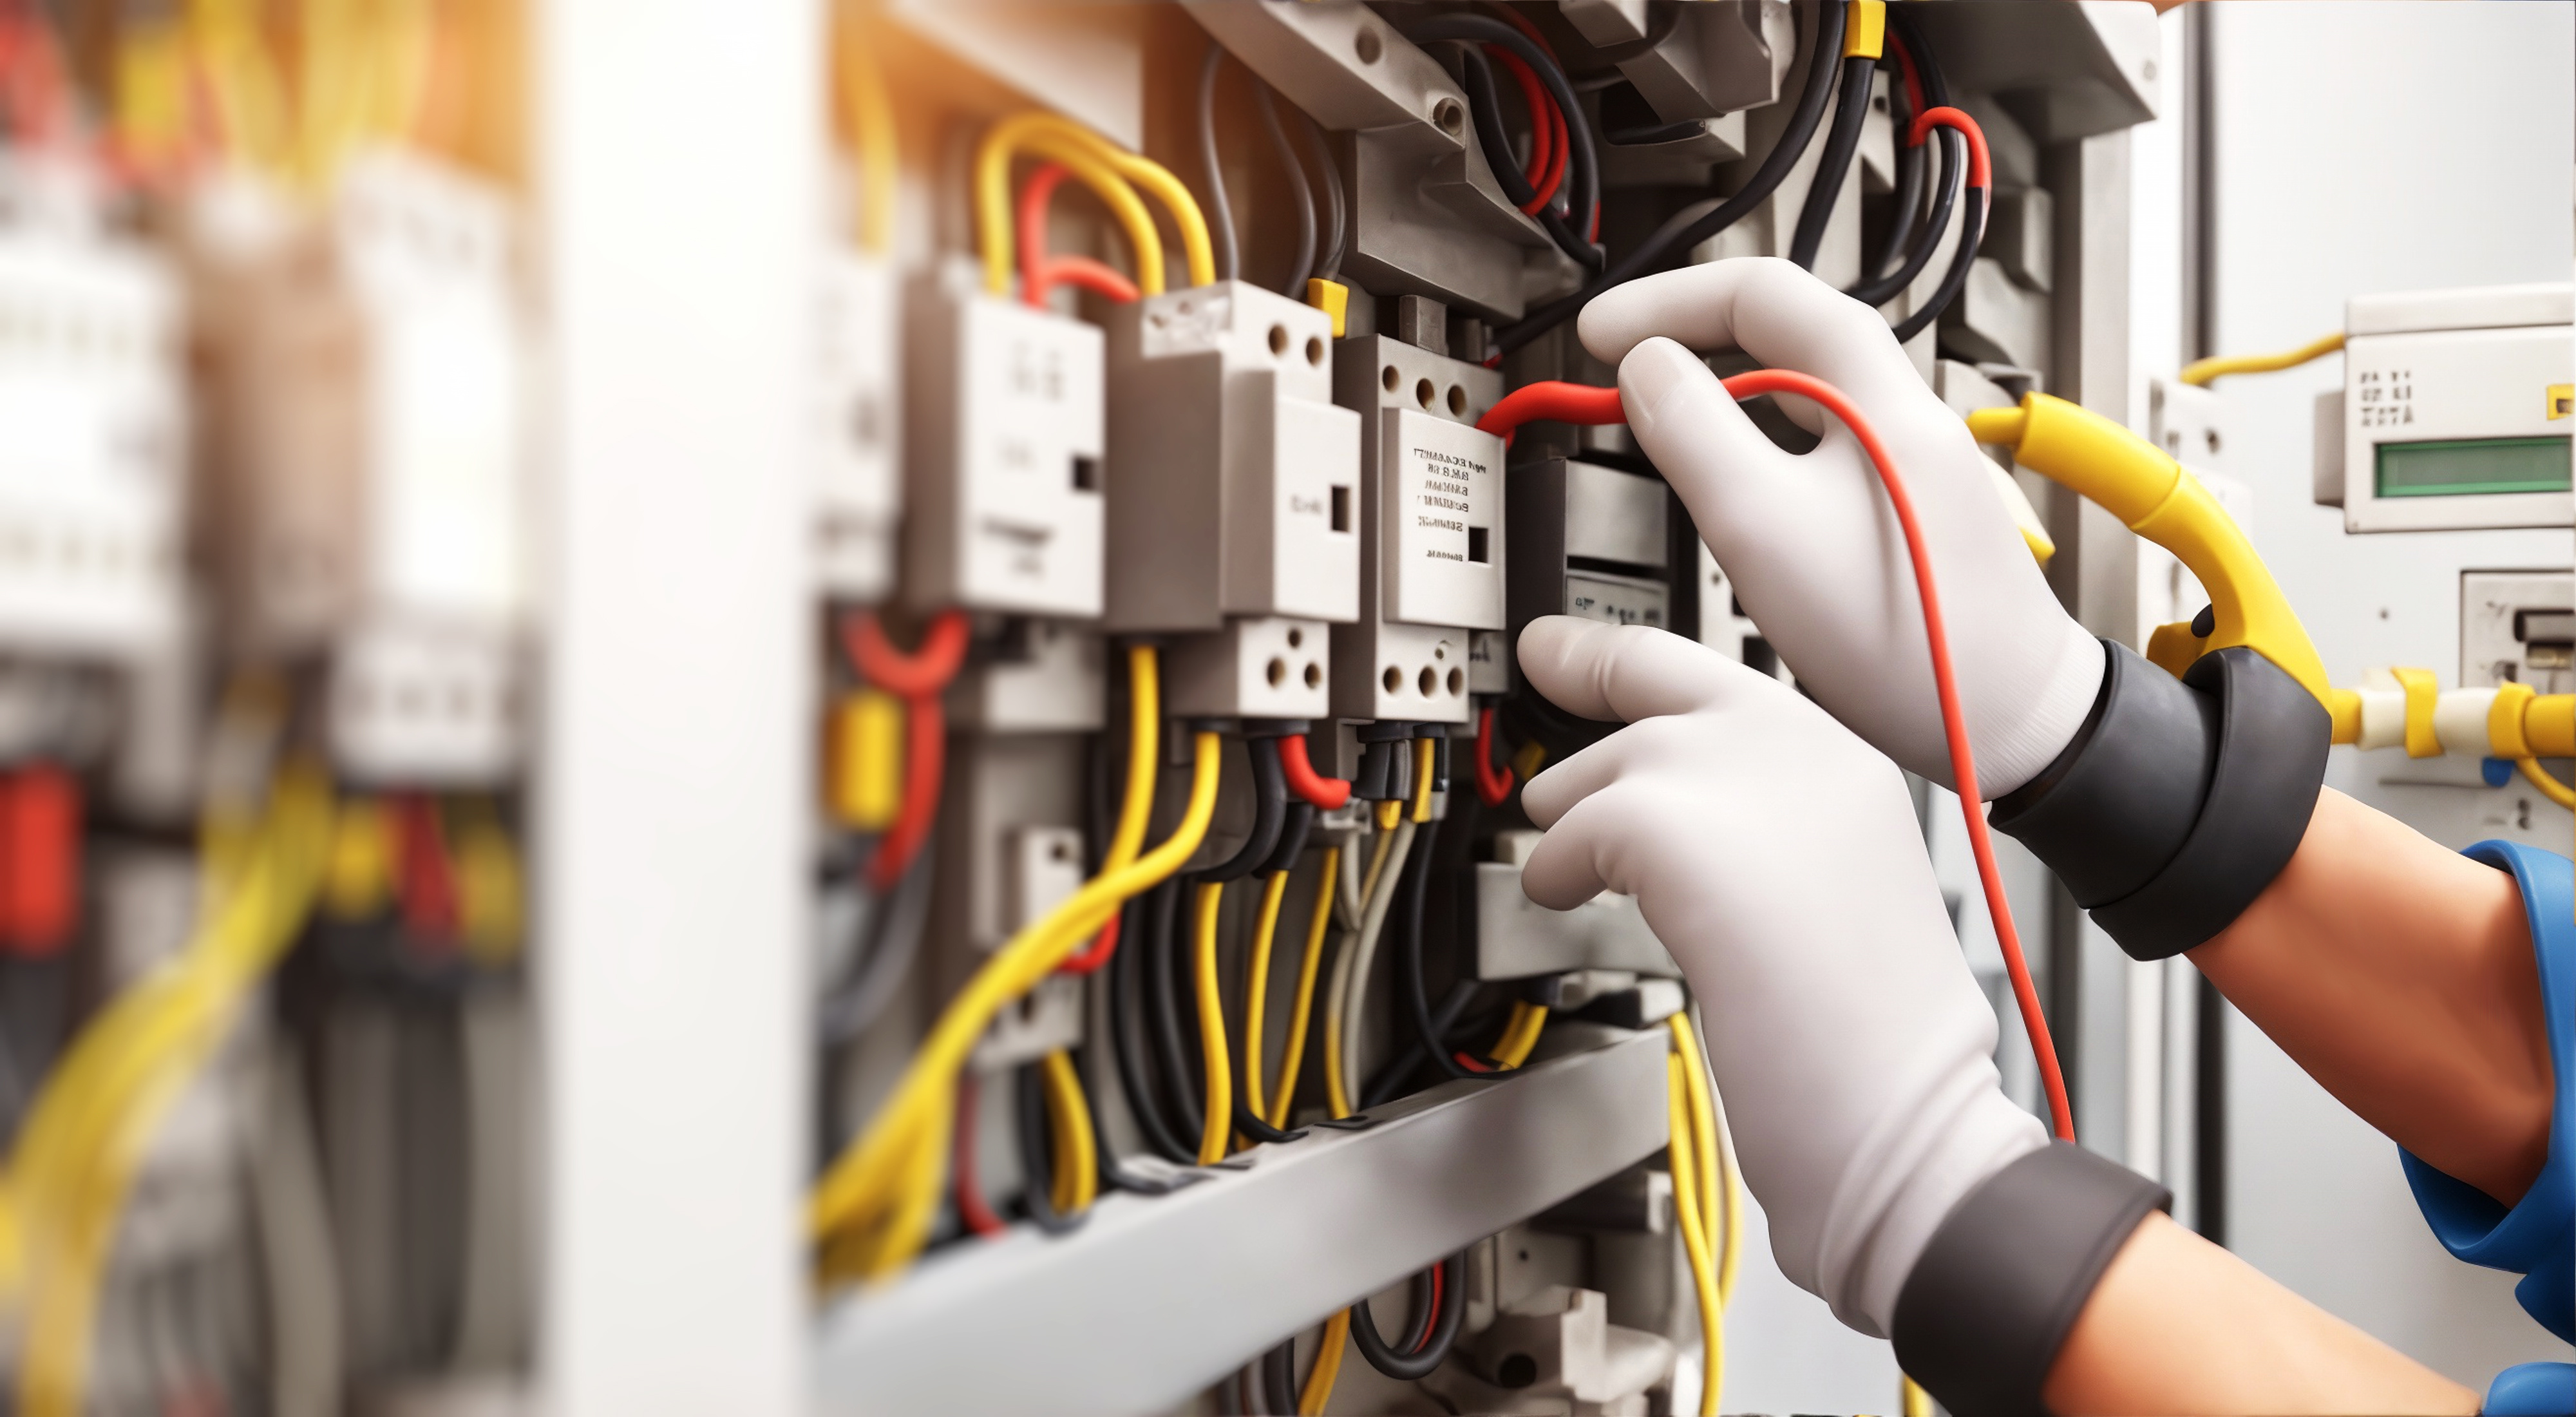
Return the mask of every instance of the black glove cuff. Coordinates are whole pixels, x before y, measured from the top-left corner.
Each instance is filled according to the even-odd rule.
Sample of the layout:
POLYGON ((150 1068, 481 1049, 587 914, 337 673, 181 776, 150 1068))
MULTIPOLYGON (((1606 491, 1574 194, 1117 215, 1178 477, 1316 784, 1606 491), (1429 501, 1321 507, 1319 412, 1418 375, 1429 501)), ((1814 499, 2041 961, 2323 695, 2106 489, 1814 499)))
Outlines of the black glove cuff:
POLYGON ((2132 956, 2144 960, 2168 957, 2201 944, 2229 926, 2287 865, 2312 817, 2330 745, 2330 719, 2306 689, 2258 653, 2240 646, 2203 655, 2179 682, 2120 645, 2106 641, 2106 673, 2094 710, 2067 749, 2034 780, 1995 802, 1991 823, 2021 840, 2066 883, 2077 903, 2132 956))
POLYGON ((1943 1220, 1904 1282, 1893 1318, 1893 1346, 1901 1368, 1951 1412, 1990 1417, 2048 1413, 2041 1394, 2060 1347, 2111 1260, 2150 1211, 2169 1208, 2171 1195, 2163 1187, 2069 1143, 2055 1142, 2014 1162, 1970 1191, 1943 1220))

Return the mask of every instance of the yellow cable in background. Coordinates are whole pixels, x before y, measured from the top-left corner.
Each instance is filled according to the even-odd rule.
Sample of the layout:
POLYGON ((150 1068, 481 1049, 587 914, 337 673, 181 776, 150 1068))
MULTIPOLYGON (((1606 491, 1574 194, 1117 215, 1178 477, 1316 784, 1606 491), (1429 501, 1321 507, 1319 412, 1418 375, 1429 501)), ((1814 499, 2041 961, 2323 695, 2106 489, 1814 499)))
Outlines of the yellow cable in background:
POLYGON ((2217 378, 2233 374, 2273 372, 2299 366, 2339 351, 2345 347, 2346 335, 2338 331, 2292 350, 2262 355, 2213 357, 2193 361, 2178 371, 2179 382, 2204 388, 2217 378))
POLYGON ((852 5, 836 6, 834 18, 837 91, 857 163, 861 194, 855 232, 861 248, 874 256, 891 256, 894 248, 894 221, 899 163, 896 121, 881 71, 861 29, 852 5))
POLYGON ((1271 956, 1280 909, 1291 871, 1283 869, 1270 873, 1264 885, 1246 977, 1246 1000, 1243 1047, 1246 1107, 1254 1116, 1267 1120, 1270 1108, 1265 1104, 1262 1071, 1266 995, 1271 956))
POLYGON ((1330 1401, 1347 1341, 1351 1313, 1347 1308, 1335 1313, 1324 1325, 1318 1355, 1300 1395, 1297 1410, 1301 1417, 1321 1417, 1330 1401))
POLYGON ((1197 1154, 1198 1164, 1210 1165, 1228 1154, 1232 1112, 1231 1063, 1224 1027, 1217 971, 1217 924, 1224 886, 1219 882, 1205 882, 1198 887, 1195 918, 1194 985, 1199 1016, 1204 1078, 1203 1127, 1197 1154))
POLYGON ((1341 853, 1329 848, 1321 854, 1322 863, 1281 1066, 1277 1094, 1265 1119, 1274 1127, 1285 1128, 1301 1071, 1307 1031, 1310 1025, 1313 994, 1331 919, 1341 853))
POLYGON ((1522 1066, 1537 1043, 1549 1012, 1546 1007, 1515 999, 1505 1028, 1490 1055, 1494 1061, 1507 1069, 1516 1069, 1522 1066))
POLYGON ((1402 799, 1390 798, 1379 802, 1375 811, 1375 822, 1381 834, 1392 832, 1401 820, 1404 810, 1402 799))
POLYGON ((1189 282, 1194 285, 1207 285, 1215 280, 1211 238, 1202 213, 1190 189, 1161 164, 1120 147, 1091 129, 1063 116, 1049 113, 1036 115, 1039 132, 1057 135, 1088 148, 1126 180, 1152 194, 1169 213, 1181 237, 1189 282))
POLYGON ((1902 1417, 1933 1417, 1934 1407, 1929 1394, 1908 1376, 1900 1374, 1900 1405, 1902 1417))
POLYGON ((1415 796, 1411 812, 1411 820, 1418 824, 1429 821, 1433 791, 1432 784, 1436 752, 1435 740, 1428 737, 1414 739, 1415 755, 1415 796))
POLYGON ((1700 1207, 1691 1198, 1699 1194, 1686 1063, 1678 1052, 1667 1052, 1669 1161, 1675 1192, 1675 1216, 1680 1227, 1700 1313, 1704 1351, 1704 1374, 1699 1410, 1701 1417, 1716 1417, 1723 1376, 1723 1309, 1700 1207))
POLYGON ((1009 180, 1012 157, 1023 150, 1059 163, 1094 191, 1125 231, 1134 250, 1138 288, 1145 295, 1159 294, 1166 288, 1165 263, 1160 235, 1148 210, 1116 164, 1103 154, 1116 150, 1078 126, 1049 113, 1027 112, 1005 119, 989 128, 977 148, 974 170, 974 192, 986 291, 996 296, 1009 294, 1017 235, 1009 180))
POLYGON ((2549 800, 2563 808, 2576 809, 2576 789, 2560 782, 2545 770, 2535 757, 2522 757, 2515 760, 2517 768, 2523 777, 2544 794, 2549 800))
MULTIPOLYGON (((1035 987, 1133 895, 1168 878, 1200 846, 1213 813, 1220 764, 1217 733, 1195 734, 1192 784, 1183 819, 1163 842, 1128 867, 1104 873, 993 954, 944 1010, 874 1121, 831 1167, 816 1188, 809 1210, 809 1231, 824 1246, 826 1279, 852 1273, 882 1278, 907 1264, 925 1242, 936 1207, 955 1077, 972 1047, 1002 1007, 1035 987)), ((1139 715, 1157 714, 1157 686, 1151 675, 1140 677, 1131 696, 1139 715)))
POLYGON ((1040 1061, 1052 1132, 1057 1141, 1049 1203, 1058 1215, 1071 1216, 1087 1210, 1096 1199, 1098 1173, 1097 1140, 1090 1123, 1089 1107, 1076 1069, 1066 1049, 1049 1050, 1040 1061))

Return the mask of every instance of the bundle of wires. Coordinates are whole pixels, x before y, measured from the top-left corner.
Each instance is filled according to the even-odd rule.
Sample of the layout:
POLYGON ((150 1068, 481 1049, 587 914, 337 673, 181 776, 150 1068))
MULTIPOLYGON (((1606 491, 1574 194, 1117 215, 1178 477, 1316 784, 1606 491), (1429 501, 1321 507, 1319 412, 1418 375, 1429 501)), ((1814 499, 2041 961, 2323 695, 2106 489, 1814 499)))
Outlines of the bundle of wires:
POLYGON ((32 1106, 9 1160, 4 1192, 7 1216, 23 1247, 8 1287, 11 1308, 23 1311, 23 1347, 18 1368, 17 1411, 36 1417, 85 1411, 91 1341, 117 1226, 148 1139, 239 1018, 253 993, 299 936, 320 895, 334 829, 335 804, 322 772, 306 764, 281 771, 254 819, 229 822, 210 812, 206 838, 206 902, 194 935, 184 950, 102 1008, 75 1039, 32 1106))
MULTIPOLYGON (((1247 73, 1247 87, 1274 162, 1290 194, 1288 209, 1295 231, 1294 251, 1282 278, 1272 287, 1293 298, 1307 298, 1311 281, 1337 278, 1348 222, 1341 176, 1322 127, 1300 107, 1287 106, 1292 122, 1282 122, 1277 98, 1263 79, 1247 73)), ((1222 279, 1244 279, 1237 229, 1220 159, 1216 99, 1219 75, 1227 57, 1221 45, 1210 42, 1202 61, 1194 107, 1198 154, 1222 279)))
POLYGON ((1703 1379, 1699 1408, 1701 1417, 1716 1417, 1723 1381, 1723 1314, 1734 1290, 1742 1246, 1742 1210, 1734 1164, 1695 1027, 1687 1014, 1674 1014, 1667 1022, 1674 1043, 1668 1059, 1669 1162, 1676 1214, 1702 1325, 1703 1379))
POLYGON ((1562 66, 1533 27, 1509 10, 1510 23, 1477 13, 1449 13, 1408 21, 1403 32, 1417 43, 1455 43, 1469 96, 1469 107, 1483 155, 1508 198, 1537 221, 1559 250, 1587 271, 1600 271, 1606 261, 1595 241, 1600 215, 1600 163, 1587 120, 1562 66), (1521 166, 1502 123, 1500 99, 1485 52, 1489 50, 1502 59, 1518 82, 1534 128, 1530 168, 1521 166), (1563 209, 1557 203, 1562 183, 1563 209))
POLYGON ((1161 294, 1166 288, 1166 260, 1161 234, 1137 190, 1152 194, 1169 215, 1180 236, 1189 283, 1204 286, 1217 278, 1210 232, 1199 205, 1183 183, 1158 163, 1127 151, 1070 119, 1048 112, 1026 112, 997 122, 979 142, 974 162, 974 193, 985 289, 994 296, 1008 296, 1020 230, 1012 210, 1010 179, 1013 158, 1023 153, 1057 164, 1093 191, 1127 235, 1136 269, 1133 286, 1140 295, 1161 294))

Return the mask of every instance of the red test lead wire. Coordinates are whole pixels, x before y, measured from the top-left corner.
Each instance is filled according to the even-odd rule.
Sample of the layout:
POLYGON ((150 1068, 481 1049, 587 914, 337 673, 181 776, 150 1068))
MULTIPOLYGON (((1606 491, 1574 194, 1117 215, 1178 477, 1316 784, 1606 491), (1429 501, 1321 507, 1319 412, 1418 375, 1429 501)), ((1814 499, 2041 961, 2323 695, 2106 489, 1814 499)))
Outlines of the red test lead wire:
MULTIPOLYGON (((2075 1140, 2071 1107, 2057 1055, 1997 867, 1952 662, 1927 541, 1891 454, 1863 415, 1839 389, 1812 376, 1792 370, 1763 369, 1727 377, 1721 383, 1738 400, 1769 394, 1796 394, 1820 404, 1850 429, 1872 462, 1903 531, 1922 610, 1926 639, 1956 790, 1983 892, 2045 1088, 2054 1133, 2060 1140, 2075 1140)), ((1518 388, 1488 411, 1476 426, 1508 439, 1520 423, 1539 420, 1600 424, 1624 421, 1617 390, 1548 381, 1518 388)), ((1964 128, 1972 147, 1971 186, 1987 179, 1984 141, 1969 120, 1964 128)), ((1918 128, 1956 110, 1936 108, 1917 119, 1918 128)))

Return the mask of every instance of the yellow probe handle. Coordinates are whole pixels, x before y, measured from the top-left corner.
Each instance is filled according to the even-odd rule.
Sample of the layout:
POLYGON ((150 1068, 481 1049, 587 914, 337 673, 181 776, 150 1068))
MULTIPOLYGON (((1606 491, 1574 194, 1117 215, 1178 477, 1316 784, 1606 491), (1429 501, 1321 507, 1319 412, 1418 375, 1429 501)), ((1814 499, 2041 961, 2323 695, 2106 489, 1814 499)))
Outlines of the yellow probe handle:
POLYGON ((2016 461, 2103 506, 2140 536, 2169 550, 2198 578, 2211 597, 2214 627, 2207 639, 2195 641, 2184 628, 2166 627, 2151 646, 2151 658, 2176 675, 2201 653, 2240 645, 2251 648, 2302 684, 2334 717, 2339 742, 2358 729, 2358 696, 2332 689, 2310 639, 2268 570, 2232 518, 2174 459, 2115 422, 2066 401, 2033 391, 2016 408, 1978 410, 1967 421, 1978 442, 2012 446, 2016 461))

